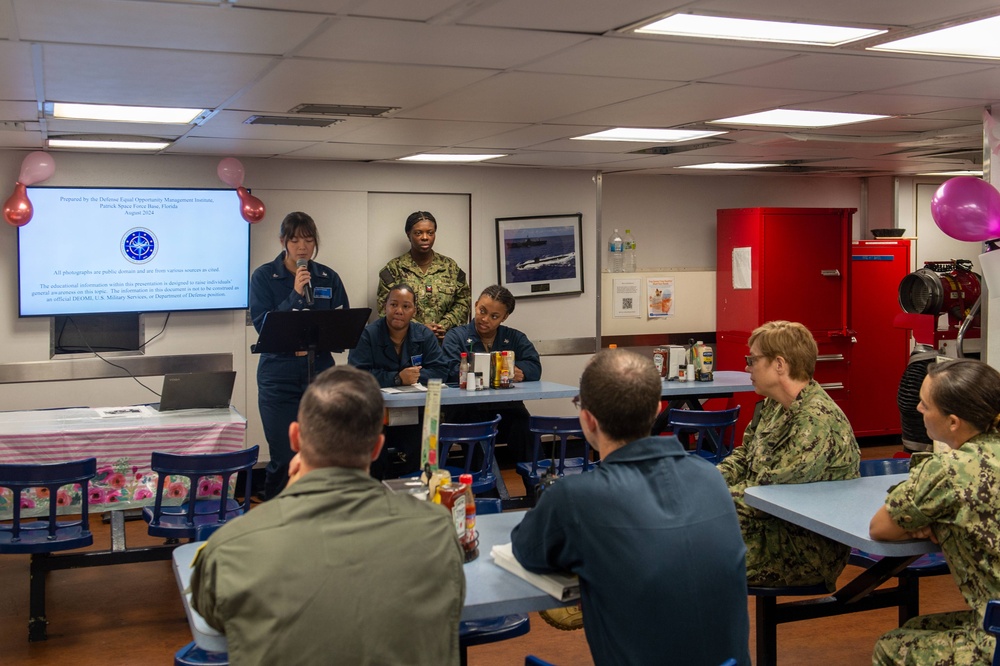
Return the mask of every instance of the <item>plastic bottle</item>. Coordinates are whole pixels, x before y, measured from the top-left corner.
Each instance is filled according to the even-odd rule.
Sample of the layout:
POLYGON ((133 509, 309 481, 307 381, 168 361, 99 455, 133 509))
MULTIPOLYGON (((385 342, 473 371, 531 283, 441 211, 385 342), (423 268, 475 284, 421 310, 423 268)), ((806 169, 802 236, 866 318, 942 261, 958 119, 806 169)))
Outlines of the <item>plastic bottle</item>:
POLYGON ((465 536, 462 542, 467 552, 475 550, 477 545, 476 524, 476 509, 474 496, 472 490, 473 479, 471 474, 460 474, 459 479, 460 483, 466 487, 465 522, 465 536))
POLYGON ((701 359, 701 372, 700 379, 703 381, 712 381, 714 378, 713 367, 714 369, 714 353, 712 347, 705 345, 702 350, 701 359))
POLYGON ((624 268, 623 264, 624 258, 624 242, 621 237, 617 227, 609 241, 609 270, 613 273, 620 273, 624 272, 624 268))
POLYGON ((635 239, 632 235, 630 229, 626 229, 623 243, 624 255, 624 272, 633 273, 637 270, 636 255, 636 243, 635 239))
POLYGON ((467 377, 469 370, 468 356, 466 352, 462 352, 460 358, 459 383, 459 387, 464 390, 467 386, 467 377))

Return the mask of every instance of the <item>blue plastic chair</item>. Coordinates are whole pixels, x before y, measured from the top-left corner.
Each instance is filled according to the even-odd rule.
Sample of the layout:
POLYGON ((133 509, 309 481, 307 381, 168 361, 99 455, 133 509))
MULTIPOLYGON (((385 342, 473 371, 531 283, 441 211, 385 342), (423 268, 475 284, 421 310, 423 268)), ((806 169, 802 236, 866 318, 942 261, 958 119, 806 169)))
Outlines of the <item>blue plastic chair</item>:
MULTIPOLYGON (((438 435, 438 454, 441 468, 448 470, 455 482, 463 472, 473 476, 472 490, 475 495, 491 491, 496 487, 497 481, 493 467, 495 444, 501 416, 497 415, 492 421, 472 423, 440 423, 438 435), (462 462, 461 466, 447 465, 447 460, 452 448, 457 445, 462 449, 458 456, 462 462)), ((420 476, 419 472, 408 476, 420 476)))
POLYGON ((735 444, 736 426, 741 408, 737 406, 730 409, 713 411, 670 409, 668 416, 668 426, 677 437, 686 432, 690 432, 696 435, 695 448, 691 453, 716 464, 732 453, 735 444))
POLYGON ((590 471, 597 466, 598 462, 591 462, 591 449, 584 437, 578 417, 531 416, 529 420, 529 429, 533 436, 533 450, 531 462, 518 462, 515 467, 523 481, 529 498, 534 498, 536 488, 544 474, 554 473, 558 477, 590 471), (584 448, 585 456, 567 458, 567 446, 572 441, 579 441, 584 448), (553 438, 551 443, 546 444, 541 441, 546 435, 553 438), (558 439, 558 452, 554 451, 556 443, 558 439), (545 453, 552 453, 547 458, 545 453))
POLYGON ((533 655, 527 655, 525 658, 525 666, 555 666, 555 664, 541 659, 533 655))
POLYGON ((45 558, 50 553, 93 545, 93 537, 89 527, 89 481, 96 475, 96 458, 88 458, 83 460, 52 464, 0 464, 0 486, 12 490, 12 521, 0 525, 0 554, 31 554, 28 636, 29 642, 45 640, 47 636, 47 621, 45 609, 45 592, 46 572, 36 568, 37 558, 45 558), (26 522, 21 516, 23 493, 30 488, 45 488, 49 498, 47 518, 26 522), (61 487, 79 484, 81 499, 80 520, 57 520, 59 491, 61 487))
MULTIPOLYGON (((468 647, 490 643, 517 637, 526 634, 530 631, 530 624, 529 617, 525 614, 513 614, 478 620, 461 621, 459 625, 459 638, 461 665, 467 664, 467 651, 468 647)), ((482 515, 500 513, 502 505, 501 500, 497 498, 475 498, 477 515, 482 515)))
POLYGON ((992 666, 1000 666, 1000 600, 989 600, 984 615, 984 619, 983 626, 984 630, 996 637, 998 648, 995 649, 992 662, 992 666))
MULTIPOLYGON (((860 464, 860 475, 864 477, 907 473, 909 469, 910 458, 887 458, 881 459, 862 460, 860 464)), ((902 574, 917 577, 948 574, 950 571, 942 553, 938 552, 923 555, 908 566, 902 574)), ((876 562, 882 559, 882 556, 875 555, 856 549, 852 549, 849 560, 850 564, 864 568, 869 568, 876 562)))
POLYGON ((193 641, 183 647, 175 653, 174 662, 174 666, 227 666, 229 661, 227 652, 213 652, 200 648, 193 641))
POLYGON ((252 469, 257 462, 259 446, 231 453, 195 455, 183 455, 160 452, 152 452, 151 467, 158 475, 157 488, 154 506, 143 508, 143 518, 148 524, 148 534, 172 539, 196 539, 198 530, 210 525, 218 525, 249 511, 252 469), (186 476, 189 480, 190 486, 185 502, 180 506, 163 506, 164 490, 170 476, 186 476), (207 477, 221 476, 221 493, 209 499, 197 499, 200 480, 207 477), (230 479, 241 471, 246 472, 242 503, 229 495, 230 479))

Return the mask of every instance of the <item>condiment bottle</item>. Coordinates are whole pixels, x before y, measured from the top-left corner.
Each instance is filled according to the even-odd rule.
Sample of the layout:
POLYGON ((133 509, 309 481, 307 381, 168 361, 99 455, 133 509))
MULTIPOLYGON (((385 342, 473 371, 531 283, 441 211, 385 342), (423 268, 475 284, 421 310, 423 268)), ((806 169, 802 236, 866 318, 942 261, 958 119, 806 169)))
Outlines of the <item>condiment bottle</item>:
POLYGON ((453 484, 449 483, 446 485, 439 486, 438 491, 441 505, 450 511, 457 538, 463 542, 466 531, 466 487, 462 484, 453 484))
POLYGON ((500 375, 499 388, 503 389, 507 389, 511 388, 511 375, 508 362, 508 352, 503 350, 501 357, 501 370, 500 375))
POLYGON ((459 381, 459 387, 464 390, 467 386, 467 377, 469 370, 468 356, 466 352, 462 352, 460 358, 459 381))
POLYGON ((459 477, 460 484, 466 486, 465 511, 465 534, 462 542, 463 546, 467 552, 471 552, 477 549, 476 520, 476 509, 474 496, 472 490, 473 478, 471 474, 461 474, 459 477))
POLYGON ((492 352, 492 363, 491 384, 492 388, 497 389, 501 388, 501 377, 503 370, 503 361, 500 352, 492 352))

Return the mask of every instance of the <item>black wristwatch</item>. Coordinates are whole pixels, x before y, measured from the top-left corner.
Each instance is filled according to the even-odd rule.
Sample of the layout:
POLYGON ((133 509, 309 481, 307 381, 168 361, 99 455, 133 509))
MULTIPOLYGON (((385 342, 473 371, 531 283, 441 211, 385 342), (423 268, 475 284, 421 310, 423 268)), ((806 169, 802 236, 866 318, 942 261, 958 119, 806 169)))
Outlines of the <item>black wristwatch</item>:
POLYGON ((394 378, 394 385, 397 386, 401 386, 402 382, 401 377, 399 373, 397 373, 394 378))

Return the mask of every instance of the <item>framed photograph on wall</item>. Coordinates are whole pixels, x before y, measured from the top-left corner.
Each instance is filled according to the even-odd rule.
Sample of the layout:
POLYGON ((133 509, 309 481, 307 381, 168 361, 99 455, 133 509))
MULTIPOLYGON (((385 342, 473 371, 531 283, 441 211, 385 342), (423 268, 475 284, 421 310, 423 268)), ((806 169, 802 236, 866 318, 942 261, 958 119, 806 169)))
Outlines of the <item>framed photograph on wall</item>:
POLYGON ((575 214, 496 218, 498 265, 500 284, 510 290, 515 297, 526 297, 583 293, 582 214, 575 214))

